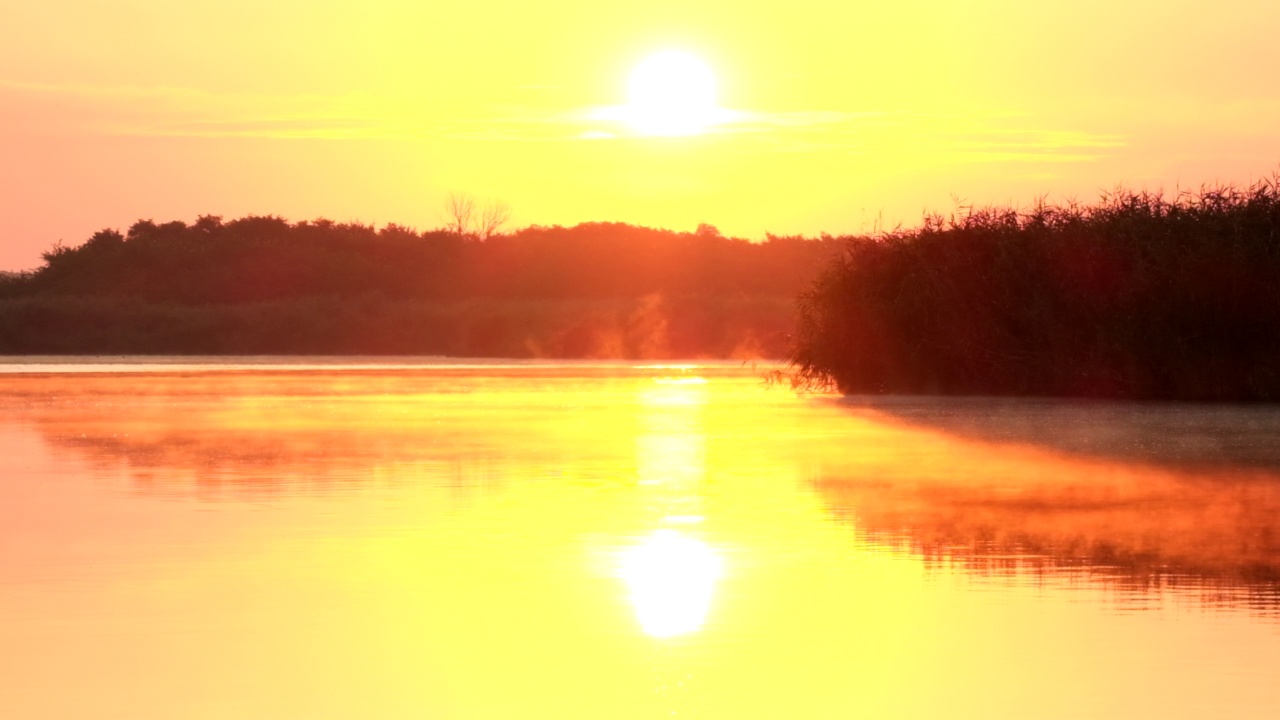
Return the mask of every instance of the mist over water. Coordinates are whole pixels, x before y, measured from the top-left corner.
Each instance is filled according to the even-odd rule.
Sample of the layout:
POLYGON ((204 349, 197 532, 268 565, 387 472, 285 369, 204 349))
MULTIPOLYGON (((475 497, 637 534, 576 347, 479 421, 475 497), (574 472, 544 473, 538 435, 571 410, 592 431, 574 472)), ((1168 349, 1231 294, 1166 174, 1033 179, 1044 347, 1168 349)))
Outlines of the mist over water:
POLYGON ((1280 699, 1280 490, 1279 411, 1270 407, 920 398, 879 399, 800 396, 760 382, 758 370, 734 363, 646 365, 619 363, 443 363, 436 361, 125 360, 118 363, 23 361, 0 367, 0 717, 616 718, 943 717, 1003 718, 1272 717, 1280 699))

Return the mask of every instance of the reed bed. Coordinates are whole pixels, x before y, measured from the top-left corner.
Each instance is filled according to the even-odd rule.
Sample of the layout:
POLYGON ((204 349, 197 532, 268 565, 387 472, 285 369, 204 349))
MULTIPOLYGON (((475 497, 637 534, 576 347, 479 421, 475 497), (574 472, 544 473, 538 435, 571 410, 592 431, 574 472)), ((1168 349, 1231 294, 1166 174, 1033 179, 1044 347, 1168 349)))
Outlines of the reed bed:
POLYGON ((919 228, 843 239, 844 247, 801 296, 790 354, 792 383, 809 388, 833 388, 847 394, 884 393, 1065 396, 1218 401, 1280 400, 1280 187, 1275 178, 1246 186, 1207 187, 1174 195, 1118 189, 1094 204, 1036 205, 1028 209, 1002 208, 965 209, 950 217, 928 216, 919 228))

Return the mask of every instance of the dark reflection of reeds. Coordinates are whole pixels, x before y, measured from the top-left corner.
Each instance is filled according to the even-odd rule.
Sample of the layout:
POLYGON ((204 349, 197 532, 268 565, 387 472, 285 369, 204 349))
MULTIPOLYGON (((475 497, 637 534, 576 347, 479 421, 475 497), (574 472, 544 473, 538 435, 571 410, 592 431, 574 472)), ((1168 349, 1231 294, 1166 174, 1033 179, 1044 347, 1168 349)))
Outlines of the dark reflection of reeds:
POLYGON ((974 576, 1026 582, 1103 582, 1131 600, 1172 590, 1197 596, 1206 604, 1227 604, 1280 611, 1280 466, 1274 431, 1280 428, 1280 409, 1260 407, 1088 404, 1065 402, 968 399, 904 398, 869 402, 853 400, 840 403, 850 416, 901 429, 914 440, 900 455, 856 469, 843 469, 816 481, 821 493, 837 517, 852 524, 867 542, 920 556, 931 567, 957 567, 974 576))
POLYGON ((1027 444, 1081 456, 1150 463, 1161 466, 1197 468, 1270 468, 1280 471, 1280 404, 1217 404, 974 397, 942 398, 904 396, 882 397, 846 397, 836 402, 852 409, 871 409, 898 422, 986 442, 1027 444))
MULTIPOLYGON (((889 532, 859 526, 858 535, 863 542, 900 553, 908 553, 921 558, 928 573, 959 570, 968 576, 984 581, 1036 586, 1075 587, 1102 585, 1112 589, 1112 603, 1120 610, 1141 610, 1157 606, 1170 594, 1192 598, 1201 607, 1243 608, 1280 619, 1280 578, 1273 567, 1244 568, 1242 573, 1226 568, 1169 564, 1150 554, 1140 558, 1116 555, 1113 548, 1103 548, 1095 554, 1079 555, 1035 543, 1026 544, 1016 541, 991 542, 987 541, 944 543, 935 539, 923 540, 908 530, 889 532)), ((844 521, 861 523, 860 519, 846 512, 839 514, 844 521)))

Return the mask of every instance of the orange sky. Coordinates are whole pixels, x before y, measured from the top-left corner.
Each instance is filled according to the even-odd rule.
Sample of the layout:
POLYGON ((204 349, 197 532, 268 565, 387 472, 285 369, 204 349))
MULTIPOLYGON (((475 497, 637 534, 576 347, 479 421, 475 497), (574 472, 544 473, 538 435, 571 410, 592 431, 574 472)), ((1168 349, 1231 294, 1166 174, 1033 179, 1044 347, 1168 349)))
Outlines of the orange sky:
POLYGON ((125 228, 139 218, 194 220, 199 214, 261 214, 433 227, 443 223, 442 198, 453 190, 509 202, 515 225, 614 220, 687 230, 707 221, 734 235, 844 233, 919 221, 922 210, 950 211, 956 202, 1026 204, 1041 196, 1090 200, 1118 183, 1167 190, 1216 181, 1249 182, 1280 168, 1280 4, 1255 0, 1094 0, 1049 4, 1019 0, 757 3, 722 0, 660 0, 622 5, 581 0, 422 2, 84 0, 0 1, 0 269, 31 268, 57 239, 76 245, 103 227, 125 228), (685 137, 649 137, 610 126, 600 109, 625 103, 628 73, 647 55, 671 47, 703 57, 718 79, 718 104, 735 119, 685 137))

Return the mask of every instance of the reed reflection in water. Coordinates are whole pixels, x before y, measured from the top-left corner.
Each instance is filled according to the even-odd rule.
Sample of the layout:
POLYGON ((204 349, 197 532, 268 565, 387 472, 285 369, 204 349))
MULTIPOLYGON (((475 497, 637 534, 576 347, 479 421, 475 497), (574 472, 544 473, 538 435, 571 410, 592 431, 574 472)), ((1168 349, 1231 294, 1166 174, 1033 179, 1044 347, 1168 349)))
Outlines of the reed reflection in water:
POLYGON ((1185 408, 1156 419, 1124 409, 971 400, 834 401, 763 387, 751 369, 728 365, 635 368, 624 365, 335 367, 155 366, 133 373, 127 364, 105 371, 0 375, 0 717, 617 718, 847 718, 1272 717, 1280 702, 1280 596, 1276 595, 1278 478, 1264 448, 1271 411, 1251 407, 1234 423, 1229 408, 1185 408), (1156 447, 1171 426, 1183 426, 1201 450, 1168 452, 1156 447), (1123 452, 1135 436, 1151 451, 1123 452))
POLYGON ((821 479, 818 483, 830 504, 865 532, 887 543, 902 543, 927 559, 960 562, 972 570, 999 573, 1021 567, 1032 572, 1084 572, 1140 591, 1143 585, 1195 585, 1222 602, 1224 593, 1267 613, 1275 611, 1280 562, 1280 407, 900 398, 887 400, 854 399, 840 403, 852 419, 911 434, 914 441, 885 455, 821 479))

